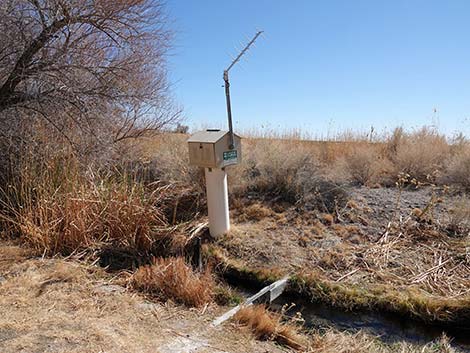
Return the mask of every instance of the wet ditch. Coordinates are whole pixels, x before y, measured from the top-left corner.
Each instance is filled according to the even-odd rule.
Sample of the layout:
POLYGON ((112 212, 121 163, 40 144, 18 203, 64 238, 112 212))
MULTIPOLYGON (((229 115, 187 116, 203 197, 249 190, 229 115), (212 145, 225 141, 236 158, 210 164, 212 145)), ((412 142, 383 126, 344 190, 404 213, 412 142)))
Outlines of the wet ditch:
POLYGON ((283 306, 287 306, 294 304, 296 305, 285 313, 289 316, 300 312, 305 322, 305 327, 309 328, 322 330, 328 328, 334 328, 343 331, 355 332, 362 330, 380 338, 384 343, 393 343, 401 341, 424 344, 437 339, 444 333, 452 340, 452 345, 470 353, 470 328, 451 328, 440 325, 429 324, 416 320, 401 317, 395 314, 378 312, 379 311, 348 311, 326 305, 322 303, 308 301, 304 298, 299 298, 288 294, 280 297, 269 305, 274 310, 281 310, 283 306))
MULTIPOLYGON (((423 344, 439 339, 444 332, 451 341, 451 345, 465 352, 470 352, 470 325, 452 325, 429 322, 411 318, 397 313, 365 309, 350 311, 320 302, 312 302, 306 295, 295 290, 292 286, 288 286, 283 294, 270 304, 270 308, 276 311, 281 311, 283 307, 291 307, 284 313, 288 316, 293 316, 299 311, 305 321, 304 326, 308 329, 324 330, 331 328, 341 331, 357 332, 362 330, 380 338, 384 342, 389 344, 401 341, 418 344, 423 344)), ((257 274, 250 271, 242 271, 230 266, 222 266, 215 270, 223 281, 230 285, 247 298, 271 283, 272 279, 262 280, 257 274)), ((117 268, 133 268, 149 262, 149 258, 145 258, 124 251, 118 255, 114 250, 111 255, 104 251, 99 263, 112 269, 117 268)), ((200 240, 191 245, 185 255, 196 268, 201 268, 202 264, 201 257, 200 240)))
MULTIPOLYGON (((355 333, 361 330, 376 336, 385 343, 391 344, 402 341, 415 344, 425 344, 441 337, 444 332, 450 340, 453 347, 465 352, 470 352, 470 326, 453 326, 436 323, 430 323, 408 317, 395 313, 366 310, 349 311, 319 302, 313 302, 303 295, 296 292, 288 286, 285 292, 268 306, 273 310, 280 311, 284 308, 290 308, 283 313, 289 317, 299 312, 305 321, 304 327, 308 329, 315 329, 321 332, 329 328, 355 333)), ((252 295, 269 283, 262 281, 258 281, 252 276, 241 276, 235 272, 228 271, 220 274, 226 282, 247 297, 252 295)))

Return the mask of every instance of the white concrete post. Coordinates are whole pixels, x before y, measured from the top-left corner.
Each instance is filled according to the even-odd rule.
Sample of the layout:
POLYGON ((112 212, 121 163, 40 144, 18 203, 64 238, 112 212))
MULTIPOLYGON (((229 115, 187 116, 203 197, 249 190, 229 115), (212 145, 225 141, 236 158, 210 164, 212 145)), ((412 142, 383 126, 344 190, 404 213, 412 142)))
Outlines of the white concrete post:
POLYGON ((214 168, 205 168, 206 189, 207 193, 207 199, 209 222, 209 230, 212 237, 216 238, 229 231, 230 227, 228 199, 227 174, 224 169, 214 168))

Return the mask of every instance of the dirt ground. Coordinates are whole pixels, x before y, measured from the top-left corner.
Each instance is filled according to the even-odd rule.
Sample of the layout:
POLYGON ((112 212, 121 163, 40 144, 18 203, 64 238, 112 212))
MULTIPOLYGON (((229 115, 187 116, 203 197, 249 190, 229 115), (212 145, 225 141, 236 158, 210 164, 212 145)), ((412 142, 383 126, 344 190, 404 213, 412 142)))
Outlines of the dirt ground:
POLYGON ((400 190, 396 188, 377 188, 355 187, 348 190, 351 196, 349 202, 332 214, 325 214, 314 211, 300 212, 293 207, 286 209, 253 200, 251 206, 232 212, 235 219, 233 231, 219 243, 232 258, 240 259, 251 268, 277 269, 284 273, 315 272, 332 281, 348 284, 358 284, 365 287, 369 284, 389 284, 398 287, 415 288, 429 294, 458 298, 467 298, 470 294, 470 236, 451 233, 449 214, 457 197, 429 187, 400 190))
POLYGON ((163 353, 176 352, 282 352, 286 350, 268 342, 255 341, 249 333, 231 323, 215 328, 208 327, 213 319, 228 309, 211 305, 202 309, 190 309, 169 303, 163 304, 150 301, 122 286, 122 279, 113 277, 98 267, 82 264, 72 260, 34 258, 25 250, 9 243, 0 242, 0 349, 1 353, 18 352, 157 352, 163 353))

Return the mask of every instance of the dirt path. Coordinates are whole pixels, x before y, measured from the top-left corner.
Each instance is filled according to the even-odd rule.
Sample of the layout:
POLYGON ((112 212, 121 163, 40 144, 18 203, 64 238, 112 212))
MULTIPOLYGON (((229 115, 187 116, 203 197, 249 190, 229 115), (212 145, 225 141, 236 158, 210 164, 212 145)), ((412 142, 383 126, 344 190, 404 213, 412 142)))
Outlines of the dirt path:
POLYGON ((165 304, 151 302, 119 285, 110 276, 98 268, 59 259, 43 259, 31 258, 25 250, 10 244, 0 243, 0 351, 4 353, 15 352, 159 352, 163 353, 178 352, 260 352, 284 352, 285 350, 267 342, 256 341, 247 333, 231 323, 216 329, 209 328, 209 323, 226 309, 211 305, 202 309, 189 309, 169 303, 165 304))

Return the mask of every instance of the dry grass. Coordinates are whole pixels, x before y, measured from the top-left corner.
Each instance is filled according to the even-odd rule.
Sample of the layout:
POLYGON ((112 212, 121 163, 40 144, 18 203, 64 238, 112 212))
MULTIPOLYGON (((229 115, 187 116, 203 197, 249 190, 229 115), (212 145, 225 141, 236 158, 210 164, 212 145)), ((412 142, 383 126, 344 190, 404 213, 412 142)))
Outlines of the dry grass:
POLYGON ((138 290, 149 294, 154 295, 163 300, 171 299, 191 307, 199 307, 210 302, 213 296, 215 284, 211 274, 209 270, 203 273, 197 273, 193 271, 191 267, 186 264, 183 258, 179 257, 177 258, 156 258, 151 265, 141 266, 132 277, 131 282, 131 286, 138 290))
POLYGON ((403 217, 400 223, 392 223, 382 238, 373 242, 368 241, 356 225, 335 224, 328 226, 320 236, 312 235, 313 241, 305 236, 305 245, 299 246, 304 231, 311 228, 310 219, 304 219, 305 225, 296 228, 294 219, 284 228, 264 221, 262 228, 239 230, 237 234, 220 241, 221 249, 211 251, 210 255, 220 263, 219 269, 237 278, 258 283, 264 283, 266 271, 272 274, 271 280, 276 280, 289 273, 298 273, 292 280, 292 291, 312 299, 349 310, 360 309, 386 311, 431 322, 439 322, 458 325, 470 319, 469 314, 470 299, 468 295, 469 271, 465 238, 451 237, 436 230, 433 225, 424 221, 403 217), (332 238, 331 231, 337 234, 332 238))
POLYGON ((12 234, 20 237, 24 242, 41 253, 50 254, 60 253, 67 255, 77 251, 98 249, 104 246, 110 246, 117 249, 130 249, 138 253, 150 253, 160 242, 169 242, 174 234, 168 223, 163 204, 172 190, 167 186, 156 184, 146 184, 138 180, 134 176, 116 172, 94 173, 92 169, 84 170, 82 164, 72 156, 48 160, 44 165, 32 169, 34 165, 24 168, 4 192, 3 211, 1 215, 5 226, 12 234))
POLYGON ((58 262, 56 265, 39 284, 39 287, 36 296, 42 295, 46 290, 48 286, 59 283, 66 283, 79 282, 85 280, 86 276, 84 269, 78 266, 74 266, 66 263, 58 262))
MULTIPOLYGON (((107 177, 95 167, 85 169, 64 153, 59 157, 50 158, 41 168, 25 160, 22 169, 27 171, 4 192, 10 196, 16 193, 9 205, 11 212, 4 213, 15 226, 15 230, 39 251, 69 253, 79 248, 89 248, 104 243, 147 251, 167 233, 168 226, 191 221, 205 214, 203 175, 200 168, 189 166, 187 158, 186 134, 162 134, 156 137, 123 143, 121 159, 116 162, 120 176, 107 177), (157 180, 165 187, 147 186, 157 180)), ((458 145, 452 145, 433 129, 424 128, 413 133, 398 129, 389 137, 383 137, 370 142, 370 137, 348 133, 333 141, 306 141, 297 130, 289 134, 263 133, 263 138, 249 137, 243 140, 243 161, 241 165, 229 169, 229 182, 233 204, 239 204, 243 210, 241 217, 258 221, 270 215, 269 211, 261 206, 250 206, 244 210, 246 196, 262 201, 272 201, 273 209, 285 202, 309 210, 315 209, 332 214, 350 199, 342 184, 351 182, 368 185, 394 185, 399 173, 405 172, 423 182, 440 175, 438 182, 468 187, 468 143, 463 139, 458 145)))
POLYGON ((137 293, 128 291, 123 287, 116 284, 115 275, 111 276, 98 267, 57 258, 29 259, 24 249, 11 245, 0 244, 0 311, 0 349, 1 353, 36 352, 78 353, 89 352, 140 352, 144 353, 193 351, 204 352, 221 351, 225 352, 282 353, 283 351, 270 342, 255 341, 249 334, 228 326, 212 330, 207 323, 220 314, 220 308, 211 304, 204 310, 189 310, 185 307, 168 302, 164 304, 150 301, 137 293), (43 289, 41 295, 37 295, 41 285, 43 289))
MULTIPOLYGON (((310 212, 300 212, 296 206, 287 209, 277 218, 264 218, 254 223, 236 224, 237 233, 224 238, 219 244, 228 252, 227 256, 239 259, 244 263, 241 267, 246 274, 251 267, 254 277, 261 269, 307 274, 317 268, 321 280, 328 283, 342 282, 340 292, 352 290, 333 299, 338 306, 343 302, 349 308, 350 298, 354 298, 357 307, 387 309, 431 321, 460 321, 469 315, 464 311, 469 307, 468 292, 470 269, 468 259, 468 198, 459 201, 453 193, 445 193, 446 188, 424 187, 413 190, 405 189, 401 186, 412 182, 406 179, 395 189, 385 189, 354 188, 354 199, 347 202, 344 208, 336 208, 333 213, 325 213, 314 210, 310 212), (363 298, 366 302, 365 306, 361 304, 363 298)), ((338 291, 327 288, 321 295, 324 302, 335 296, 338 291)))
POLYGON ((249 328, 253 333, 257 339, 264 340, 273 340, 279 343, 293 348, 298 350, 306 347, 304 338, 299 333, 297 327, 292 324, 281 322, 281 315, 268 312, 263 305, 255 305, 242 308, 234 317, 235 321, 249 328))
MULTIPOLYGON (((358 271, 351 271, 351 266, 345 263, 349 260, 338 254, 329 253, 328 258, 319 259, 318 266, 324 265, 331 266, 346 274, 334 280, 329 279, 320 271, 306 273, 302 271, 290 278, 290 292, 305 297, 311 300, 320 302, 347 310, 375 310, 384 311, 429 322, 437 322, 459 326, 470 319, 468 308, 470 304, 470 298, 464 293, 459 297, 453 297, 429 295, 415 288, 403 285, 398 287, 392 283, 361 284, 341 283, 348 274, 353 274, 358 271)), ((265 272, 260 269, 251 269, 245 266, 242 261, 237 261, 221 256, 219 252, 213 250, 213 254, 218 260, 225 272, 244 280, 261 283, 265 283, 265 272)), ((279 279, 286 273, 276 274, 272 268, 271 281, 279 279)), ((430 275, 426 273, 422 275, 430 275)))
MULTIPOLYGON (((255 249, 248 243, 238 246, 244 256, 256 254, 266 262, 276 262, 275 253, 280 262, 300 266, 306 263, 324 272, 323 283, 344 282, 345 286, 335 291, 329 287, 321 294, 354 306, 389 307, 396 311, 446 320, 461 309, 460 302, 427 300, 427 296, 463 298, 468 280, 468 259, 464 256, 464 240, 454 240, 463 244, 458 251, 453 239, 443 238, 442 228, 429 217, 405 215, 392 221, 380 240, 370 244, 357 223, 368 224, 367 215, 358 207, 350 207, 351 202, 341 183, 351 181, 362 184, 391 184, 400 172, 407 172, 411 179, 441 181, 434 177, 448 174, 450 184, 465 187, 467 174, 459 172, 467 167, 468 155, 465 142, 457 147, 447 142, 443 136, 429 128, 410 133, 397 130, 390 138, 374 143, 352 138, 342 142, 322 142, 253 138, 244 140, 244 159, 241 166, 230 168, 230 185, 241 210, 249 197, 251 205, 242 212, 240 219, 256 221, 256 232, 270 231, 270 240, 259 237, 259 242, 267 242, 255 249), (427 294, 413 296, 413 300, 402 300, 396 292, 370 286, 374 282, 386 282, 398 288, 414 287, 427 294), (271 210, 286 205, 295 205, 297 216, 285 212, 275 217, 271 210), (295 260, 283 256, 290 247, 290 236, 295 247, 295 260), (337 241, 345 242, 326 251, 318 247, 337 241), (344 178, 331 173, 338 164, 342 164, 344 178), (369 292, 365 294, 354 285, 362 282, 369 292), (282 238, 274 231, 281 226, 282 238), (329 215, 320 223, 322 213, 329 215), (297 251, 300 243, 304 252, 297 251), (276 225, 268 223, 272 218, 276 225)), ((187 165, 185 135, 165 134, 156 138, 138 142, 133 151, 139 151, 139 160, 122 161, 114 169, 93 165, 85 167, 68 151, 38 161, 25 159, 20 163, 17 178, 3 188, 2 215, 3 227, 41 254, 65 254, 102 248, 131 249, 140 255, 169 256, 167 244, 190 228, 181 222, 193 222, 201 216, 203 182, 199 169, 187 165)), ((184 287, 204 289, 209 279, 184 269, 184 262, 177 267, 158 266, 158 262, 138 271, 134 277, 143 279, 143 289, 162 297, 183 298, 184 287), (179 287, 175 284, 179 274, 189 282, 179 287), (163 291, 161 286, 166 280, 169 287, 163 291)), ((466 201, 455 209, 450 222, 461 234, 469 213, 461 212, 466 201)), ((270 279, 278 268, 259 268, 254 276, 270 279)), ((208 300, 176 299, 194 306, 208 300)), ((252 275, 246 267, 242 272, 248 277, 252 275)))
POLYGON ((308 352, 313 353, 394 353, 452 353, 456 351, 450 345, 448 337, 444 336, 434 342, 431 342, 425 345, 414 345, 406 343, 399 343, 392 345, 385 345, 378 339, 362 332, 354 334, 330 330, 325 333, 315 333, 312 335, 311 346, 308 352))
MULTIPOLYGON (((0 244, 0 263, 1 275, 5 277, 0 287, 0 305, 3 314, 0 318, 2 340, 0 344, 2 353, 49 351, 64 353, 77 352, 155 352, 155 347, 164 352, 178 352, 184 349, 205 352, 221 351, 226 352, 280 353, 287 351, 268 341, 257 341, 252 334, 234 325, 225 325, 212 330, 207 323, 222 313, 218 307, 210 305, 203 313, 199 310, 188 310, 170 303, 162 304, 149 302, 136 293, 129 293, 122 287, 116 286, 110 276, 97 268, 57 259, 29 259, 24 250, 16 246, 0 244), (44 281, 49 281, 41 295, 36 294, 44 281), (115 286, 123 291, 112 291, 115 286)), ((453 351, 444 339, 425 345, 415 346, 403 343, 391 346, 383 344, 376 338, 363 333, 351 334, 328 330, 321 333, 316 332, 304 336, 306 351, 315 353, 352 352, 388 353, 399 352, 449 353, 453 351)))
POLYGON ((322 221, 326 224, 328 225, 332 225, 334 222, 334 216, 330 214, 323 214, 321 217, 322 221))
POLYGON ((151 249, 154 241, 152 231, 152 227, 161 227, 166 226, 157 209, 153 209, 152 204, 136 195, 139 191, 132 187, 119 190, 113 190, 107 195, 101 194, 99 190, 83 189, 74 194, 68 195, 54 195, 50 197, 42 197, 19 212, 17 219, 22 238, 33 247, 49 254, 59 253, 68 254, 76 250, 92 248, 101 243, 110 243, 119 248, 131 248, 140 251, 147 251, 151 249))
POLYGON ((259 221, 265 218, 274 216, 275 214, 274 212, 265 206, 260 203, 255 203, 244 207, 242 206, 241 214, 239 218, 240 221, 259 221))
POLYGON ((460 186, 466 190, 470 192, 470 145, 464 145, 452 156, 445 171, 442 173, 444 174, 443 181, 451 184, 455 184, 460 186))
MULTIPOLYGON (((279 133, 275 131, 249 132, 243 142, 243 161, 241 165, 229 171, 230 187, 235 195, 244 195, 248 191, 262 193, 264 197, 269 196, 293 202, 298 201, 302 196, 303 190, 298 186, 306 181, 301 175, 307 173, 311 179, 322 177, 340 183, 346 181, 366 185, 379 185, 393 186, 400 173, 406 173, 420 182, 437 181, 468 187, 468 167, 469 153, 468 142, 463 138, 457 142, 448 141, 444 135, 429 126, 409 132, 401 128, 395 129, 388 137, 385 133, 371 141, 370 136, 351 133, 342 134, 325 141, 310 141, 308 136, 297 131, 279 133)), ((203 189, 203 181, 197 168, 187 166, 186 135, 170 134, 146 141, 139 148, 138 155, 146 156, 144 162, 158 170, 155 174, 172 181, 196 183, 198 189, 203 189)))
MULTIPOLYGON (((244 173, 251 170, 257 172, 254 179, 274 182, 280 185, 286 185, 295 178, 295 170, 300 170, 302 166, 313 162, 314 166, 311 175, 327 175, 333 180, 340 182, 345 180, 365 185, 377 183, 384 185, 392 185, 400 173, 406 173, 420 181, 428 181, 435 178, 439 173, 443 175, 452 172, 444 167, 451 158, 455 159, 455 165, 465 166, 469 155, 461 152, 462 148, 453 149, 451 143, 447 141, 446 137, 432 128, 424 127, 408 133, 401 128, 395 129, 390 136, 383 135, 372 143, 369 136, 347 133, 329 141, 313 141, 299 140, 299 134, 283 135, 279 138, 278 134, 263 134, 263 139, 256 138, 249 138, 244 141, 248 151, 242 168, 244 173)), ((452 168, 455 175, 452 182, 458 183, 457 179, 465 182, 466 174, 457 175, 457 168, 452 168)), ((466 145, 464 138, 458 145, 466 145)))

